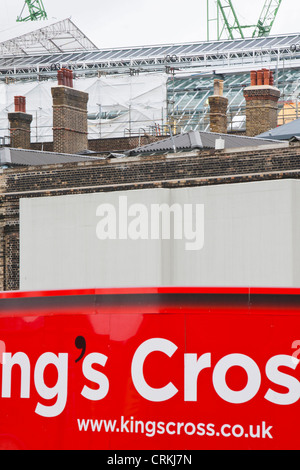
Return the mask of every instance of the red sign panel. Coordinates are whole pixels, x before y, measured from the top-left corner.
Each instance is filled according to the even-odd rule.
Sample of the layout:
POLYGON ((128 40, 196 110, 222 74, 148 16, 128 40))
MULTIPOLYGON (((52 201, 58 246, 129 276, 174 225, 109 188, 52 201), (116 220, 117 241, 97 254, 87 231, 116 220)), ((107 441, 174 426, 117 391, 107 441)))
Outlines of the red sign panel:
POLYGON ((196 289, 137 289, 133 290, 98 290, 61 292, 0 294, 0 448, 41 449, 134 449, 299 449, 298 420, 300 389, 300 294, 300 290, 196 289))

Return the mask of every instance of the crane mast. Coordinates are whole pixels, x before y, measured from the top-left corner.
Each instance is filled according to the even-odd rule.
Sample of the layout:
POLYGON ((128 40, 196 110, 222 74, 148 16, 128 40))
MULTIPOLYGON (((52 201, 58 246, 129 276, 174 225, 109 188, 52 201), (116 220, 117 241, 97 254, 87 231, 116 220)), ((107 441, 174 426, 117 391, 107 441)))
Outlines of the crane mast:
POLYGON ((218 14, 219 18, 219 21, 221 16, 222 23, 222 27, 221 32, 219 28, 219 34, 221 37, 225 28, 229 35, 229 39, 234 39, 235 31, 240 37, 244 38, 243 31, 232 3, 231 0, 217 0, 217 8, 219 12, 218 14))
POLYGON ((269 35, 279 10, 282 0, 266 0, 264 6, 257 24, 255 29, 253 33, 253 37, 261 37, 269 35))
POLYGON ((251 29, 253 30, 252 37, 265 37, 269 36, 280 7, 282 0, 264 0, 264 5, 257 24, 253 25, 244 25, 239 21, 238 16, 231 0, 207 0, 207 39, 210 40, 210 25, 213 21, 217 26, 216 28, 217 32, 217 39, 220 40, 226 35, 227 39, 244 38, 245 36, 244 32, 251 29))
POLYGON ((47 19, 47 14, 44 7, 43 2, 42 0, 25 0, 25 3, 21 12, 17 19, 17 22, 36 21, 43 19, 47 19))

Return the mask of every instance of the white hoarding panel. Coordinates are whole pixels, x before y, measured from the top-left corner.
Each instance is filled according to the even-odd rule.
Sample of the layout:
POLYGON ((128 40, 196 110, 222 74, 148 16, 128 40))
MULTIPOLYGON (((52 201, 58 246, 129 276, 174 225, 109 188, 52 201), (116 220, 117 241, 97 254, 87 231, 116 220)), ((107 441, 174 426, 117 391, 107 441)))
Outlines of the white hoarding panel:
POLYGON ((274 181, 174 189, 156 189, 24 199, 20 200, 20 289, 26 290, 104 287, 167 286, 227 286, 300 287, 299 243, 300 235, 300 182, 293 180, 274 181))

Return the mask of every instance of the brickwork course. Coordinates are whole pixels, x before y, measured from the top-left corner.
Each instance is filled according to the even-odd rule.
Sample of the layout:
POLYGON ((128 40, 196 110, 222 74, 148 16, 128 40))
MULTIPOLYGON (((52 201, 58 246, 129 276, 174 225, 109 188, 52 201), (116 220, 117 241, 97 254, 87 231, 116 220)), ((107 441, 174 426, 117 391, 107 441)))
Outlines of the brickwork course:
POLYGON ((259 148, 236 151, 195 151, 177 154, 122 158, 91 162, 52 165, 40 167, 20 167, 1 170, 0 181, 0 290, 19 290, 19 199, 24 198, 107 192, 112 191, 157 188, 185 187, 227 184, 300 177, 300 144, 293 144, 286 148, 273 147, 266 149, 259 148))
MULTIPOLYGON (((121 151, 131 150, 141 146, 149 144, 165 138, 167 136, 146 135, 126 137, 105 138, 99 139, 89 139, 87 149, 98 153, 123 152, 121 151)), ((31 149, 38 150, 53 152, 54 148, 53 142, 40 142, 38 143, 31 143, 31 149)))

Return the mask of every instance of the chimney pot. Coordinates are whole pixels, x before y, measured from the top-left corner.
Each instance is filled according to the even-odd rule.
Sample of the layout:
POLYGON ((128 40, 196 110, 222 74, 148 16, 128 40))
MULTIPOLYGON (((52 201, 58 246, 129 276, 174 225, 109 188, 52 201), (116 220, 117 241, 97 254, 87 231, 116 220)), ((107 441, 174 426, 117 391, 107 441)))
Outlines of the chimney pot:
POLYGON ((270 85, 270 74, 269 70, 265 69, 264 70, 264 85, 270 85))
POLYGON ((274 87, 274 81, 273 72, 267 69, 263 69, 257 72, 257 86, 253 86, 254 80, 254 73, 251 71, 251 87, 246 87, 244 90, 244 94, 246 101, 246 136, 255 136, 274 128, 277 126, 278 101, 280 96, 280 90, 274 87))
POLYGON ((21 112, 26 113, 26 98, 22 96, 15 96, 14 99, 14 104, 15 112, 21 112))
POLYGON ((73 72, 74 71, 70 70, 70 87, 73 88, 73 72))
POLYGON ((67 69, 67 81, 68 85, 66 86, 71 87, 72 87, 72 71, 69 69, 67 69))
POLYGON ((21 112, 26 113, 26 98, 22 96, 21 99, 21 112))
POLYGON ((65 84, 68 88, 70 86, 69 81, 69 71, 67 68, 65 71, 65 84))
POLYGON ((251 71, 250 75, 251 79, 251 86, 256 86, 257 84, 257 71, 251 71))
POLYGON ((65 86, 66 86, 66 70, 65 68, 61 68, 62 80, 62 85, 65 86))
POLYGON ((65 83, 64 82, 63 70, 59 69, 61 70, 58 70, 57 75, 58 85, 61 86, 65 83))
POLYGON ((20 111, 20 107, 19 96, 15 96, 14 99, 14 108, 15 112, 19 112, 20 111))
POLYGON ((223 96, 224 82, 224 81, 219 79, 215 79, 214 82, 214 95, 217 96, 223 96))
POLYGON ((262 86, 263 84, 264 72, 261 70, 257 72, 257 84, 258 86, 262 86))

